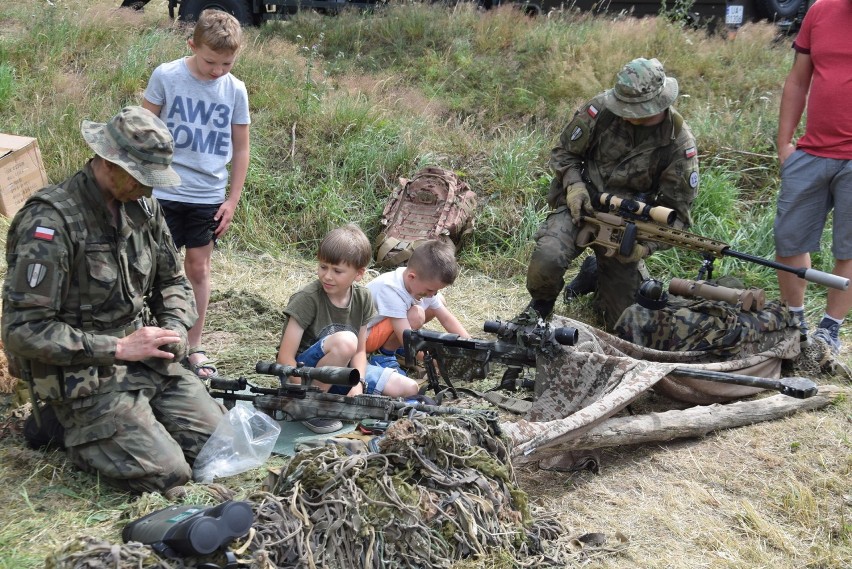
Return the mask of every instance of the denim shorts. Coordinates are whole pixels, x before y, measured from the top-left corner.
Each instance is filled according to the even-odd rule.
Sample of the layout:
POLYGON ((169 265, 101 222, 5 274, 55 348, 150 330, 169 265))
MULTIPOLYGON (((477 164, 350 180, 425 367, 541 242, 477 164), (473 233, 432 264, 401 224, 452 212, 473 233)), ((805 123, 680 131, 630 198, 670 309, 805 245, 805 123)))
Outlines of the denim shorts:
MULTIPOLYGON (((394 370, 390 368, 385 368, 368 364, 366 370, 366 393, 378 395, 382 393, 387 382, 394 370)), ((324 339, 321 339, 296 357, 297 362, 309 367, 315 367, 325 354, 323 347, 324 339)), ((351 388, 350 386, 338 385, 331 385, 327 393, 346 395, 351 388)))

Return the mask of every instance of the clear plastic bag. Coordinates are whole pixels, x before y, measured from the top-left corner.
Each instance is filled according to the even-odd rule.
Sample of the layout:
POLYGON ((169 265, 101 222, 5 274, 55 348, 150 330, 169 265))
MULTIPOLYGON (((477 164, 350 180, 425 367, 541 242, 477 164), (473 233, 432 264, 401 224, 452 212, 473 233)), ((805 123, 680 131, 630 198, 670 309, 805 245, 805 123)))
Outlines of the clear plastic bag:
POLYGON ((202 483, 211 483, 213 479, 235 475, 260 466, 269 458, 276 442, 281 429, 274 419, 252 407, 237 404, 220 421, 214 432, 204 445, 194 463, 193 476, 196 481, 202 483))

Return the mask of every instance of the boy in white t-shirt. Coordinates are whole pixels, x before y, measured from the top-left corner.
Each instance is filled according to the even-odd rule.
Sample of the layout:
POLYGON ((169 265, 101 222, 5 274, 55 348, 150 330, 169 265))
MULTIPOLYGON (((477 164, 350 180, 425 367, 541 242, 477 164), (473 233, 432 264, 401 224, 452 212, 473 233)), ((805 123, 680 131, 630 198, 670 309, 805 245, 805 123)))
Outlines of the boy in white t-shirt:
POLYGON ((403 335, 406 329, 418 330, 426 323, 436 318, 446 331, 466 338, 470 336, 464 327, 444 303, 440 290, 452 284, 458 276, 459 266, 455 257, 455 248, 451 243, 440 240, 429 240, 417 247, 405 267, 380 275, 367 284, 378 312, 368 323, 367 353, 378 352, 370 358, 373 364, 395 367, 396 355, 402 355, 403 335))

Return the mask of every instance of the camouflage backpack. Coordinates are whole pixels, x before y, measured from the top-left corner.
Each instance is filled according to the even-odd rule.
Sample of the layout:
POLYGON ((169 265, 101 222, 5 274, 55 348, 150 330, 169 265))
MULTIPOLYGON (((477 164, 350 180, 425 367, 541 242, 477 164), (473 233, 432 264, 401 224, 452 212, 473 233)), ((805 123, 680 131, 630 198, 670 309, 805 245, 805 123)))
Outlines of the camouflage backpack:
POLYGON ((374 244, 375 262, 378 267, 389 268, 405 265, 418 244, 429 239, 448 239, 459 247, 463 238, 472 232, 474 227, 473 211, 476 205, 476 194, 467 184, 459 179, 454 172, 438 167, 426 167, 415 174, 411 180, 400 178, 400 185, 393 192, 384 208, 380 223, 382 228, 374 244))
POLYGON ((630 305, 621 315, 613 330, 615 335, 634 344, 663 351, 703 351, 708 362, 724 359, 742 358, 762 352, 783 341, 795 326, 785 305, 775 301, 766 302, 762 310, 748 312, 722 301, 669 295, 667 305, 658 309, 645 308, 639 304, 630 305))

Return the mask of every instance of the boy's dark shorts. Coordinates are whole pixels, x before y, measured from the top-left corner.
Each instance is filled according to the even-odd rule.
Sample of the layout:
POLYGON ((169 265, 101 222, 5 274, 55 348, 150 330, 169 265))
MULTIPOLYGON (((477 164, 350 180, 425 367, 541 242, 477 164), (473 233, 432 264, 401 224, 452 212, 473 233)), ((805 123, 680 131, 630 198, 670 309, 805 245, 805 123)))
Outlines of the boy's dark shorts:
POLYGON ((204 247, 212 241, 215 246, 215 230, 219 224, 213 219, 221 204, 196 204, 165 200, 158 200, 164 212, 165 218, 175 245, 178 250, 182 247, 191 248, 204 247))

